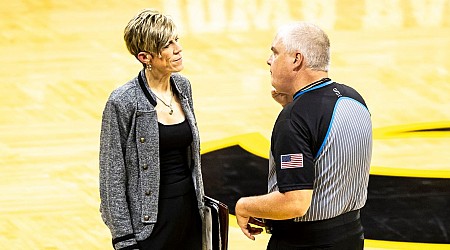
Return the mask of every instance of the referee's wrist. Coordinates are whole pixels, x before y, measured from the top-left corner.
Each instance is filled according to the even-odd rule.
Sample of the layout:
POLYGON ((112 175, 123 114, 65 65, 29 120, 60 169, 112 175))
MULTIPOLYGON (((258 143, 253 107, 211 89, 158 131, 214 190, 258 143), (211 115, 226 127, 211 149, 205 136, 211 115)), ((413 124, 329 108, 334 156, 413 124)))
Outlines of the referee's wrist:
POLYGON ((235 211, 236 215, 238 215, 244 217, 250 217, 247 212, 246 205, 245 207, 245 202, 246 198, 240 198, 237 202, 235 207, 235 211))

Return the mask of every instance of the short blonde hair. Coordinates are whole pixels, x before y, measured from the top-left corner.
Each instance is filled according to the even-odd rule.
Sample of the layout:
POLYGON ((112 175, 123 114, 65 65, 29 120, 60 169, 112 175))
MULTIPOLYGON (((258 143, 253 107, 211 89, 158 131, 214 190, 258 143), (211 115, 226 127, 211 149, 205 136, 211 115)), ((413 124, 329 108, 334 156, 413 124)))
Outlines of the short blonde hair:
POLYGON ((144 9, 131 19, 125 28, 124 33, 124 39, 129 52, 136 57, 141 52, 147 52, 154 53, 159 55, 162 49, 169 41, 172 38, 176 35, 176 27, 172 19, 168 16, 162 14, 155 10, 149 9, 144 9))

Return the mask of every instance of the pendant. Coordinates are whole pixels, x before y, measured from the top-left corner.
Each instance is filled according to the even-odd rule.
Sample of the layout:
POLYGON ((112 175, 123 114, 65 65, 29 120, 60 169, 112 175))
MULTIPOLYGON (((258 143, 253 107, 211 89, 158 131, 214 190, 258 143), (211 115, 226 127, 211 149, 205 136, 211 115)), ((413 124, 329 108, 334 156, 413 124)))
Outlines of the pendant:
POLYGON ((169 115, 172 115, 173 113, 173 109, 172 109, 169 111, 169 115))

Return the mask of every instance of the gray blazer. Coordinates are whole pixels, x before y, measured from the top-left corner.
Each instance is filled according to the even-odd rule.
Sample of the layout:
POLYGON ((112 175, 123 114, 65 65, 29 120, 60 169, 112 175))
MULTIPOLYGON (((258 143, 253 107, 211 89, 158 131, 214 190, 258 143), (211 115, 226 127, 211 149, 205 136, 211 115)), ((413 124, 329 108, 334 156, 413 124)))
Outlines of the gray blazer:
MULTIPOLYGON (((160 175, 159 142, 157 116, 154 106, 145 95, 139 84, 144 85, 155 101, 156 99, 147 84, 144 70, 142 70, 137 77, 112 92, 106 104, 103 114, 100 141, 100 211, 103 220, 111 231, 114 249, 130 247, 137 244, 136 240, 143 240, 149 237, 157 220, 158 208, 160 175)), ((205 212, 204 201, 204 193, 200 161, 200 146, 199 133, 194 115, 191 86, 186 78, 178 74, 173 74, 171 77, 179 94, 181 105, 193 133, 193 141, 190 147, 190 165, 198 202, 199 211, 203 221, 205 212)))

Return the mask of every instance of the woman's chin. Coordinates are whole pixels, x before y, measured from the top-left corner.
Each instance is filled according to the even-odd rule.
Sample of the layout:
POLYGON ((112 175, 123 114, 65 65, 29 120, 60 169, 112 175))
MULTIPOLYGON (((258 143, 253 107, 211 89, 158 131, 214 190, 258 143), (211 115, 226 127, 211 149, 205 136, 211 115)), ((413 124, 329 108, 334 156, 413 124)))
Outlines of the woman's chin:
POLYGON ((184 68, 184 66, 183 65, 179 65, 175 67, 173 67, 172 72, 175 73, 182 71, 184 68))

